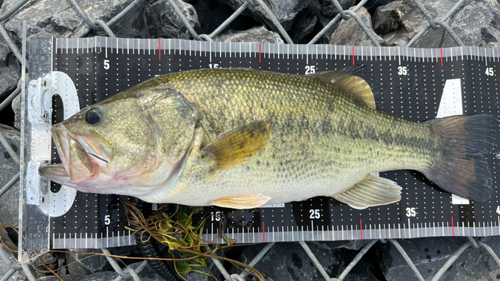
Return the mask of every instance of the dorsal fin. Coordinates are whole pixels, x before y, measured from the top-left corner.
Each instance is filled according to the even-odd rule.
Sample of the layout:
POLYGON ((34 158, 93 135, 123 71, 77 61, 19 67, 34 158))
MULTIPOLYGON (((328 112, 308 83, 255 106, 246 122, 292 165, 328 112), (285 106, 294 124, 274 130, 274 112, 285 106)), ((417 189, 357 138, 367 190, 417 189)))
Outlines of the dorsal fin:
POLYGON ((375 100, 372 90, 368 83, 362 78, 346 71, 334 70, 329 71, 324 71, 313 74, 309 76, 320 78, 336 84, 341 90, 350 95, 356 100, 368 106, 369 108, 376 109, 375 100))

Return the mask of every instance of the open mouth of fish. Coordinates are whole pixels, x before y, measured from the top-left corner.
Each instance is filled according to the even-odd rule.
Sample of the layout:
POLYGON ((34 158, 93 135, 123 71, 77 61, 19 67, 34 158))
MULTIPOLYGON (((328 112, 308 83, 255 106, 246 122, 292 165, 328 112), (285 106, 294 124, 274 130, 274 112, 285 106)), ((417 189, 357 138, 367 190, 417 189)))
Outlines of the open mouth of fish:
POLYGON ((41 175, 59 182, 65 182, 69 180, 74 183, 81 182, 97 176, 102 169, 108 164, 109 160, 103 153, 100 153, 88 136, 82 135, 76 135, 67 130, 65 126, 60 124, 56 124, 51 129, 52 135, 59 155, 62 163, 47 165, 40 167, 39 172, 41 175))

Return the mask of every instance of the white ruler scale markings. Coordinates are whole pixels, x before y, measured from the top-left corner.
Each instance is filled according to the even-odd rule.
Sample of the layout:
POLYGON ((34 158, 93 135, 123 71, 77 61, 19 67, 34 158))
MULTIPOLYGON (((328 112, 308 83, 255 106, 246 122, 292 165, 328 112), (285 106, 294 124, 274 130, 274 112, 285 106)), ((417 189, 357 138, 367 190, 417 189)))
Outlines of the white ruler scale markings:
MULTIPOLYGON (((466 48, 460 47, 460 50, 442 49, 444 58, 438 56, 434 61, 434 51, 439 53, 440 49, 425 51, 418 53, 412 49, 396 47, 394 50, 382 48, 369 48, 365 53, 365 47, 356 47, 349 50, 345 46, 340 48, 339 54, 337 46, 296 46, 293 50, 293 59, 298 60, 305 60, 306 65, 310 63, 309 59, 315 60, 312 64, 321 65, 320 59, 343 59, 336 64, 339 67, 352 65, 353 60, 356 64, 364 60, 380 63, 390 62, 397 59, 398 66, 402 64, 405 57, 407 62, 418 63, 436 63, 434 67, 441 67, 440 63, 454 62, 454 59, 473 59, 484 60, 486 65, 490 62, 491 67, 495 61, 496 50, 488 51, 480 50, 476 48, 466 48), (375 51, 378 60, 373 61, 373 51, 375 51), (465 57, 463 52, 468 49, 465 57), (413 58, 409 62, 408 57, 413 58), (342 56, 338 58, 337 54, 342 56)), ((96 50, 103 51, 103 57, 111 60, 110 56, 119 54, 118 49, 122 48, 121 54, 132 55, 154 55, 156 48, 151 52, 152 44, 157 46, 160 44, 164 45, 168 44, 168 53, 170 55, 181 55, 198 56, 203 60, 207 55, 212 62, 212 44, 208 42, 201 42, 198 44, 192 44, 195 42, 183 42, 168 39, 168 43, 157 40, 147 40, 148 42, 137 40, 133 40, 132 52, 130 52, 130 41, 120 40, 116 39, 115 46, 110 46, 108 39, 100 40, 81 41, 64 38, 66 39, 56 39, 56 49, 67 50, 61 53, 56 50, 57 55, 74 54, 82 55, 79 49, 83 48, 88 53, 96 52, 96 50), (193 52, 193 46, 199 47, 199 52, 193 52), (125 44, 127 47, 127 52, 123 52, 125 44), (175 48, 171 48, 174 41, 175 43, 175 48), (205 52, 203 57, 202 48, 205 52), (110 47, 110 53, 107 52, 110 47), (68 51, 71 47, 71 52, 68 51), (176 49, 180 50, 177 53, 176 49)), ((283 59, 291 59, 290 54, 290 45, 284 46, 287 54, 281 52, 280 47, 267 44, 262 44, 260 50, 258 44, 248 44, 246 47, 242 48, 246 44, 240 44, 235 48, 236 45, 229 45, 225 48, 222 43, 215 43, 217 58, 234 58, 232 51, 239 52, 239 57, 245 57, 248 52, 251 54, 254 50, 255 56, 251 56, 253 67, 257 66, 266 69, 268 60, 283 59), (256 59, 262 59, 261 63, 254 65, 256 59), (257 49, 252 50, 252 45, 257 46, 257 49), (224 51, 225 56, 221 56, 224 51)), ((370 235, 365 234, 363 239, 372 238, 372 224, 367 228, 360 225, 359 230, 356 224, 348 224, 348 229, 346 233, 343 225, 336 224, 343 230, 335 230, 335 225, 326 225, 322 224, 320 229, 316 222, 310 221, 311 231, 306 224, 307 230, 298 230, 301 234, 302 239, 324 239, 324 227, 328 229, 327 233, 331 231, 331 235, 327 235, 327 238, 335 239, 335 233, 340 231, 341 236, 340 239, 344 239, 347 233, 349 238, 360 238, 361 234, 363 228, 370 229, 370 235)), ((450 227, 448 221, 444 222, 438 222, 438 227, 435 220, 432 224, 418 221, 414 227, 408 221, 408 229, 405 236, 407 237, 432 235, 437 236, 436 229, 442 228, 442 235, 446 234, 451 235, 455 226, 459 227, 459 221, 456 217, 456 223, 450 227), (432 231, 427 230, 431 227, 432 231), (415 232, 412 234, 414 228, 415 232)), ((270 227, 272 234, 271 238, 277 241, 286 239, 292 241, 294 240, 293 229, 289 233, 288 228, 281 227, 277 228, 266 220, 266 229, 270 227), (281 231, 281 235, 275 235, 281 231)), ((391 223, 383 223, 381 227, 374 226, 378 228, 378 234, 379 238, 387 237, 397 238, 402 235, 400 222, 397 223, 398 231, 392 231, 395 227, 395 222, 391 227, 391 223)), ((98 240, 107 239, 107 243, 114 245, 133 242, 133 239, 121 239, 121 234, 115 235, 113 230, 109 232, 106 236, 95 240, 97 245, 98 240), (114 239, 119 242, 110 242, 114 239)), ((491 227, 497 222, 486 222, 480 225, 482 234, 496 233, 500 232, 500 222, 498 223, 499 227, 491 227)), ((473 222, 473 227, 465 226, 463 220, 461 230, 455 230, 456 235, 464 235, 470 231, 477 235, 475 228, 475 222, 473 222)), ((241 239, 245 234, 244 229, 237 229, 233 236, 241 239)), ((81 240, 92 239, 85 235, 75 236, 81 240)), ((65 241, 72 238, 66 237, 66 233, 63 233, 65 241)), ((447 94, 447 90, 443 90, 443 96, 447 94)), ((321 212, 331 212, 328 208, 321 212)), ((412 64, 407 67, 417 67, 412 64)), ((317 66, 319 71, 324 69, 317 66)), ((222 65, 219 67, 227 67, 227 65, 222 65)), ((304 69, 298 69, 302 73, 304 69)), ((59 236, 51 236, 54 239, 59 236)), ((58 245, 54 241, 52 245, 58 245)), ((86 242, 81 245, 89 245, 86 242)), ((167 53, 164 47, 164 54, 167 53)), ((402 227, 406 228, 405 223, 402 227)), ((348 209, 346 206, 342 209, 348 209)), ((415 68, 410 70, 416 71, 415 68)), ((333 63, 329 64, 333 67, 333 63)), ((260 239, 264 238, 260 235, 260 239)), ((90 237, 94 236, 91 233, 90 237)))

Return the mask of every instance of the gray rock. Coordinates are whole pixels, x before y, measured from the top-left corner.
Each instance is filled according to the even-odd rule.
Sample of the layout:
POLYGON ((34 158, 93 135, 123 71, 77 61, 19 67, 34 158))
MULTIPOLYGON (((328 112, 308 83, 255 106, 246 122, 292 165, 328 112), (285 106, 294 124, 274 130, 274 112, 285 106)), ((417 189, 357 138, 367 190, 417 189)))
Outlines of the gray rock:
MULTIPOLYGON (((124 16, 113 25, 109 27, 117 37, 128 38, 146 38, 151 36, 149 32, 146 24, 144 15, 145 1, 141 1, 140 3, 131 10, 124 16)), ((106 21, 110 20, 112 18, 126 7, 133 1, 126 1, 120 0, 124 3, 121 5, 113 5, 111 16, 105 17, 106 21)), ((95 35, 101 35, 108 36, 104 31, 100 31, 95 35)), ((101 4, 107 1, 96 1, 101 4)), ((101 8, 103 9, 107 9, 107 8, 101 8)), ((100 8, 96 8, 97 9, 102 9, 100 8)), ((116 1, 116 0, 110 2, 116 1)))
MULTIPOLYGON (((446 33, 444 28, 440 27, 436 30, 430 29, 419 39, 415 43, 412 47, 427 48, 438 48, 445 47, 444 41, 444 37, 446 33)), ((428 1, 424 1, 424 6, 428 9, 430 13, 436 14, 435 21, 442 21, 446 13, 442 12, 451 10, 457 1, 450 0, 442 1, 430 1, 426 0, 428 1)), ((449 38, 454 41, 446 47, 455 46, 459 46, 451 37, 449 38)), ((450 22, 449 20, 448 23, 453 25, 453 16, 450 22)), ((471 4, 466 2, 463 6, 467 6, 471 4)), ((427 21, 424 26, 428 25, 427 21)))
POLYGON ((47 267, 57 272, 60 267, 59 254, 60 253, 56 253, 48 252, 41 255, 40 254, 40 259, 46 264, 44 265, 39 259, 35 259, 35 260, 32 264, 32 265, 35 269, 33 274, 37 277, 41 277, 51 275, 50 271, 47 268, 47 267))
MULTIPOLYGON (((299 15, 295 20, 293 24, 290 29, 290 36, 294 43, 298 44, 299 43, 307 43, 302 40, 308 38, 310 34, 312 36, 318 21, 317 17, 308 9, 299 15)), ((310 40, 305 40, 308 41, 310 40)))
MULTIPOLYGON (((449 24, 461 40, 466 46, 495 47, 499 44, 500 36, 500 4, 496 1, 467 1, 464 5, 451 19, 449 24)), ((443 35, 438 42, 439 47, 444 47, 459 46, 450 35, 441 28, 439 30, 443 35)), ((417 41, 416 46, 426 46, 427 41, 434 39, 429 37, 432 31, 428 31, 421 39, 417 41)))
POLYGON ((68 269, 66 256, 67 255, 61 254, 58 257, 58 261, 57 274, 60 275, 66 275, 70 274, 68 269))
MULTIPOLYGON (((200 25, 199 33, 203 34, 210 34, 224 22, 233 12, 231 8, 218 0, 205 0, 201 1, 187 1, 193 6, 197 13, 200 25)), ((227 29, 242 30, 247 29, 250 23, 247 23, 253 19, 243 16, 239 16, 231 23, 227 29)))
POLYGON ((227 42, 252 42, 275 43, 279 43, 283 44, 284 42, 279 33, 267 30, 264 26, 260 27, 257 27, 243 31, 230 32, 217 36, 213 38, 214 41, 227 42))
POLYGON ((398 31, 404 27, 402 18, 415 8, 408 3, 401 1, 396 1, 389 4, 379 7, 376 11, 373 18, 373 25, 375 32, 380 35, 384 36, 393 32, 398 31))
POLYGON ((407 32, 403 31, 394 31, 396 32, 391 32, 391 33, 384 37, 384 41, 382 45, 389 46, 406 46, 409 41, 408 34, 407 32))
MULTIPOLYGON (((2 196, 0 196, 0 224, 7 223, 15 227, 18 227, 19 213, 19 182, 17 182, 2 196)), ((0 178, 0 188, 4 186, 8 182, 19 172, 19 166, 11 157, 7 152, 3 145, 0 145, 0 165, 1 169, 0 178)), ((6 139, 15 152, 19 153, 20 141, 19 132, 10 127, 4 125, 0 125, 0 131, 6 139)))
MULTIPOLYGON (((164 279, 158 275, 156 273, 149 265, 146 265, 138 274, 142 281, 163 281, 164 279)), ((136 270, 141 266, 142 262, 143 261, 139 262, 138 262, 128 265, 129 268, 134 268, 132 269, 136 270)))
POLYGON ((14 122, 13 127, 17 129, 18 130, 20 130, 21 126, 21 97, 20 93, 17 97, 12 100, 11 107, 14 113, 14 122))
POLYGON ((65 10, 60 13, 54 14, 51 19, 50 22, 54 30, 58 33, 63 33, 63 34, 67 32, 75 31, 82 23, 81 19, 75 16, 72 10, 65 10))
MULTIPOLYGON (((337 15, 339 11, 338 11, 336 7, 334 6, 333 1, 329 0, 318 0, 321 5, 321 11, 323 15, 332 19, 337 15)), ((349 0, 339 0, 339 3, 343 9, 344 10, 346 10, 353 6, 354 6, 357 1, 349 0)))
POLYGON ((396 0, 369 0, 365 3, 364 7, 371 13, 369 14, 374 14, 374 13, 378 7, 385 5, 391 2, 393 2, 396 0))
MULTIPOLYGON (((60 277, 66 281, 107 281, 116 279, 120 275, 113 271, 108 271, 104 272, 98 272, 88 275, 81 275, 73 274, 62 276, 60 277)), ((142 281, 163 281, 164 279, 159 276, 148 266, 147 266, 139 272, 138 275, 142 281)), ((36 280, 43 281, 59 281, 58 277, 52 276, 42 277, 36 280)), ((141 262, 139 262, 128 265, 131 268, 136 269, 140 266, 141 262)))
MULTIPOLYGON (((448 238, 432 238, 405 240, 397 240, 407 253, 425 280, 430 280, 448 260, 467 240, 466 238, 448 238)), ((461 255, 445 273, 440 280, 497 280, 496 276, 500 275, 500 270, 490 255, 483 251, 470 247, 461 255)), ((383 274, 388 281, 395 280, 418 280, 416 276, 401 255, 391 243, 381 244, 378 248, 378 254, 383 274)), ((500 251, 500 237, 491 237, 488 243, 493 249, 496 254, 500 251)))
MULTIPOLYGON (((97 255, 93 255, 91 256, 83 254, 67 254, 67 258, 68 269, 70 274, 86 275, 102 271, 108 264, 106 257, 97 255)), ((68 251, 75 252, 79 252, 86 253, 96 251, 93 249, 71 249, 68 251)))
MULTIPOLYGON (((16 13, 7 20, 4 27, 13 34, 19 47, 22 30, 22 22, 26 19, 29 32, 29 37, 34 36, 51 36, 64 37, 83 36, 92 31, 90 28, 76 12, 74 8, 65 0, 42 0, 38 1, 30 1, 16 13)), ((94 22, 99 19, 107 22, 130 4, 134 0, 93 1, 95 0, 76 0, 80 7, 86 13, 90 20, 94 22)), ((146 32, 144 24, 141 25, 142 18, 142 13, 136 11, 143 8, 140 5, 135 11, 131 11, 126 17, 109 28, 113 30, 117 30, 116 34, 125 37, 144 37, 146 32)), ((3 5, 0 10, 0 14, 3 14, 19 1, 16 0, 5 0, 3 5)))
POLYGON ((365 246, 368 242, 371 242, 368 240, 347 240, 345 241, 340 241, 320 242, 307 242, 309 243, 326 244, 329 248, 334 249, 340 249, 355 250, 359 250, 365 246))
MULTIPOLYGON (((310 0, 267 0, 265 3, 283 27, 289 34, 292 39, 295 43, 299 43, 302 39, 311 33, 317 20, 309 7, 311 2, 318 3, 318 0, 308 1, 310 0)), ((256 20, 266 24, 268 27, 277 32, 279 31, 275 26, 270 17, 261 6, 256 3, 257 5, 247 8, 256 20)), ((248 0, 221 0, 235 10, 239 8, 239 7, 248 0)))
MULTIPOLYGON (((107 281, 116 279, 119 275, 115 272, 108 271, 106 272, 101 272, 89 275, 73 275, 59 276, 65 281, 107 281)), ((37 279, 39 281, 59 281, 58 277, 52 276, 48 276, 37 279)))
MULTIPOLYGON (((179 16, 175 12, 174 8, 165 0, 160 0, 156 1, 152 1, 148 2, 145 8, 145 18, 149 31, 149 35, 153 37, 178 38, 185 39, 190 39, 191 35, 179 16)), ((186 17, 191 26, 197 31, 200 27, 197 13, 193 6, 181 0, 175 0, 178 6, 186 17)))
MULTIPOLYGON (((496 280, 500 279, 500 269, 492 257, 483 249, 475 249, 471 247, 457 259, 453 265, 443 276, 441 280, 448 281, 452 281, 457 280, 457 281, 480 280, 496 280)), ((484 242, 493 249, 494 253, 498 254, 500 251, 500 237, 490 237, 484 242)))
MULTIPOLYGON (((10 276, 9 281, 24 281, 28 280, 28 279, 21 269, 20 271, 15 272, 14 274, 10 276)), ((9 271, 12 267, 4 263, 4 261, 0 260, 0 276, 4 277, 9 271)))
POLYGON ((75 275, 87 275, 91 274, 91 272, 87 270, 84 266, 75 259, 73 254, 68 254, 66 259, 67 263, 67 268, 68 274, 75 275))
MULTIPOLYGON (((390 46, 405 46, 415 36, 429 24, 422 12, 412 0, 404 0, 402 1, 395 1, 377 8, 373 20, 374 31, 384 39, 383 45, 390 46)), ((436 21, 441 21, 445 15, 454 5, 456 1, 452 0, 437 1, 426 0, 422 2, 424 6, 436 21)), ((422 37, 422 39, 418 40, 414 47, 439 47, 442 37, 444 33, 442 29, 434 30, 430 29, 426 34, 426 38, 422 37)))
MULTIPOLYGON (((264 275, 266 280, 324 280, 324 279, 302 247, 297 243, 276 243, 254 268, 264 275)), ((356 255, 357 251, 335 248, 341 244, 332 242, 312 243, 308 242, 307 244, 327 273, 331 277, 338 277, 340 274, 356 255)), ((344 280, 378 280, 372 272, 373 266, 361 260, 344 280)), ((261 244, 260 245, 250 246, 245 249, 240 257, 240 261, 248 264, 265 245, 261 244)), ((239 274, 241 271, 233 267, 230 272, 239 274)), ((259 280, 253 276, 246 280, 259 280)))
MULTIPOLYGON (((439 48, 443 47, 443 38, 445 34, 445 29, 441 27, 440 27, 436 30, 429 29, 426 33, 423 34, 421 38, 416 41, 411 47, 420 48, 439 48)), ((453 41, 453 43, 449 46, 458 46, 458 44, 453 41)), ((409 41, 408 39, 404 44, 406 45, 409 41)))
MULTIPOLYGON (((323 29, 339 12, 333 4, 331 0, 317 0, 315 1, 310 1, 309 10, 317 17, 317 22, 315 26, 313 31, 311 32, 310 39, 323 29)), ((330 37, 333 32, 338 26, 340 22, 336 22, 338 23, 330 27, 316 43, 328 44, 330 37)), ((338 1, 342 8, 342 10, 347 10, 351 7, 356 4, 356 1, 350 0, 340 0, 338 1)), ((295 32, 302 32, 302 29, 293 29, 289 31, 292 35, 295 32)), ((311 40, 307 40, 308 43, 311 40)))
POLYGON ((5 98, 9 94, 16 88, 18 81, 20 77, 20 63, 7 46, 3 38, 0 38, 0 77, 3 77, 0 80, 0 99, 5 98))
MULTIPOLYGON (((410 1, 395 1, 377 8, 374 16, 373 25, 375 32, 384 38, 384 42, 383 45, 392 46, 399 44, 406 45, 412 37, 416 35, 424 26, 424 24, 428 23, 424 16, 415 4, 410 1)), ((436 14, 431 14, 432 16, 436 16, 436 14)))
MULTIPOLYGON (((0 276, 3 277, 15 266, 17 266, 17 253, 14 253, 7 249, 0 243, 0 256, 3 258, 0 258, 0 276)), ((17 250, 17 247, 9 237, 5 229, 0 229, 0 236, 5 244, 12 250, 17 250)), ((8 280, 23 281, 28 280, 24 273, 20 270, 13 274, 8 280)))
POLYGON ((2 239, 2 244, 5 248, 4 249, 8 251, 12 256, 12 257, 16 258, 16 253, 10 251, 17 251, 18 249, 17 244, 12 241, 7 230, 8 229, 12 230, 11 233, 13 235, 17 235, 13 229, 7 226, 5 227, 0 228, 0 236, 2 239))
MULTIPOLYGON (((354 18, 351 18, 347 20, 342 20, 339 26, 333 33, 330 40, 330 44, 337 45, 344 45, 367 46, 374 46, 368 36, 364 31, 359 25, 354 18)), ((367 27, 373 31, 371 20, 371 16, 365 8, 361 8, 357 13, 360 17, 367 27)), ((375 32, 374 34, 380 45, 383 41, 375 32)), ((353 8, 349 9, 352 10, 353 8)))

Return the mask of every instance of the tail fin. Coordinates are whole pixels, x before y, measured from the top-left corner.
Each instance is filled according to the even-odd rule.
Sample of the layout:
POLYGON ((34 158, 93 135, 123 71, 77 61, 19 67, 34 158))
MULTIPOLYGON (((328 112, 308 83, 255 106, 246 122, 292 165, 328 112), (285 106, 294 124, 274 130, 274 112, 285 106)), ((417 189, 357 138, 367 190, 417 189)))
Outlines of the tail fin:
POLYGON ((432 166, 424 173, 426 177, 435 183, 444 190, 462 197, 481 202, 489 200, 492 189, 492 178, 488 161, 488 157, 497 141, 497 134, 498 128, 496 119, 494 116, 483 114, 484 115, 466 116, 455 116, 434 120, 429 122, 439 136, 439 152, 436 160, 432 166))

